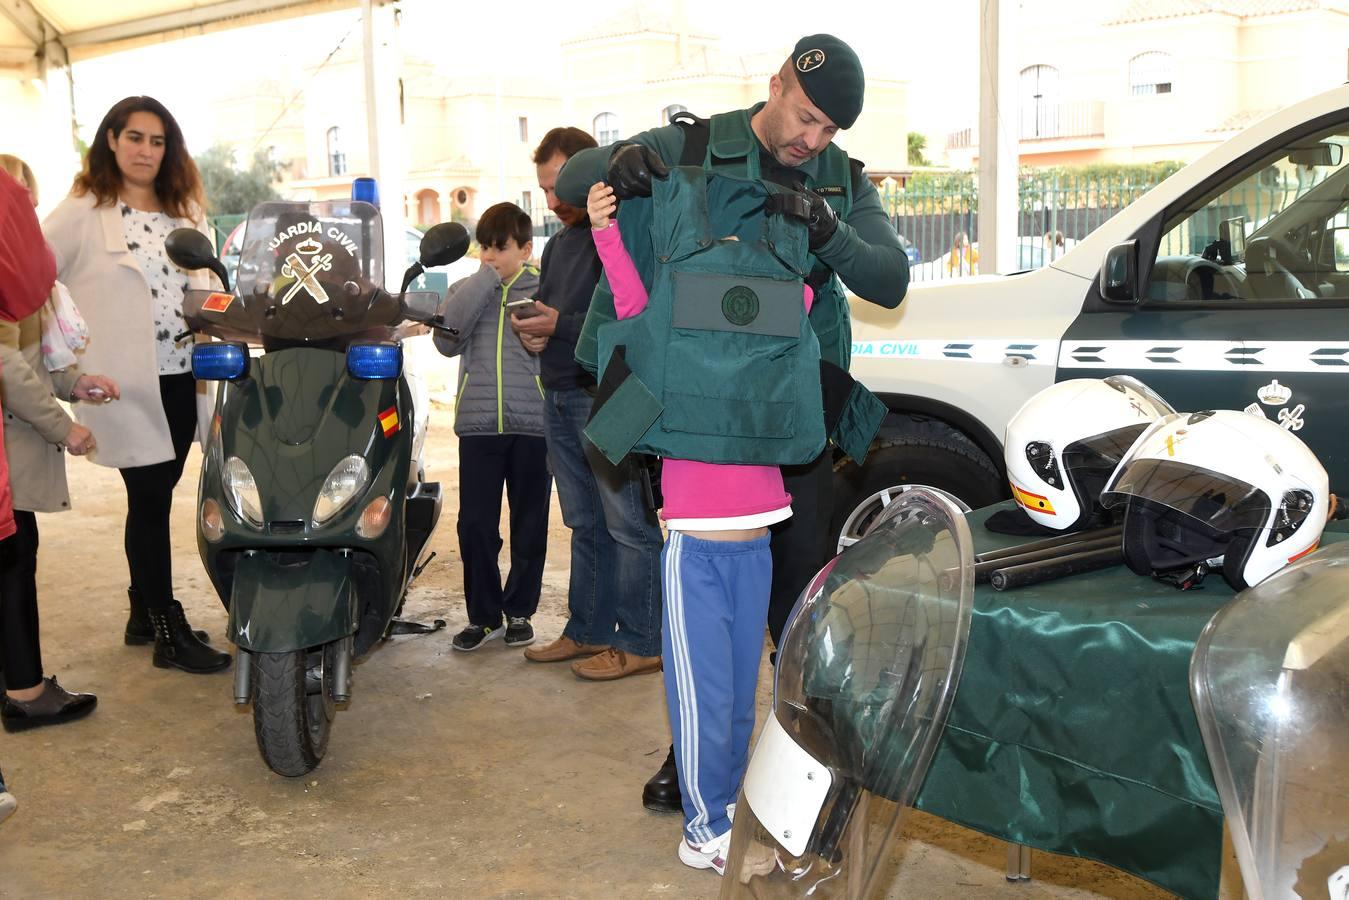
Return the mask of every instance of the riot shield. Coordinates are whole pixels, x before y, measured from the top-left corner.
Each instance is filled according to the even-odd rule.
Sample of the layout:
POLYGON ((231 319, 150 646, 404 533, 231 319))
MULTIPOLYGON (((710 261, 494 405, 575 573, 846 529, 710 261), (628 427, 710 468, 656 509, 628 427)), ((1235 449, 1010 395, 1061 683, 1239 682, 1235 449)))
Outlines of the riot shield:
POLYGON ((920 786, 945 721, 961 669, 971 613, 974 581, 971 535, 960 508, 939 492, 914 488, 889 506, 866 536, 845 550, 818 574, 797 602, 778 653, 773 709, 751 758, 739 799, 721 897, 868 897, 888 880, 887 864, 903 811, 920 786))
POLYGON ((1198 641, 1191 664, 1191 688, 1198 720, 1248 895, 1253 900, 1299 897, 1303 900, 1349 900, 1349 541, 1322 549, 1238 595, 1212 618, 1198 641))

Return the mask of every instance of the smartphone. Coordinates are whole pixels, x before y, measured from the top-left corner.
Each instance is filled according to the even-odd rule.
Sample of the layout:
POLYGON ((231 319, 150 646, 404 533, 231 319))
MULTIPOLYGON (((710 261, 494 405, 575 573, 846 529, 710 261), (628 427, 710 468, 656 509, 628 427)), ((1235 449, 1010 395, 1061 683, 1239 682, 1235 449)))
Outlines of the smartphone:
POLYGON ((534 306, 534 300, 526 298, 508 302, 505 307, 509 312, 523 319, 539 315, 539 311, 534 306))

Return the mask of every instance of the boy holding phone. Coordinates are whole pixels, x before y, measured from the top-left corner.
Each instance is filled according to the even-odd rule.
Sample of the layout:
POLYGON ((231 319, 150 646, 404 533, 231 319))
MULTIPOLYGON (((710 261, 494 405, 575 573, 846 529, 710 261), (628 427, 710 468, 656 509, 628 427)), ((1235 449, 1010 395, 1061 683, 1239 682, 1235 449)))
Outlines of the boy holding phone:
POLYGON ((458 529, 469 623, 451 642, 455 650, 470 651, 503 634, 505 645, 520 647, 534 642, 531 618, 538 605, 545 558, 551 482, 543 433, 543 403, 537 355, 526 350, 507 325, 511 313, 524 307, 534 310, 532 298, 538 287, 538 270, 527 263, 532 254, 532 223, 529 215, 513 203, 499 203, 486 210, 475 229, 482 265, 477 273, 452 285, 441 309, 446 325, 458 330, 456 337, 438 330, 433 341, 443 355, 461 357, 460 384, 455 406, 455 431, 460 441, 460 506, 458 529), (503 588, 498 558, 502 545, 499 527, 503 487, 509 501, 511 568, 503 588))

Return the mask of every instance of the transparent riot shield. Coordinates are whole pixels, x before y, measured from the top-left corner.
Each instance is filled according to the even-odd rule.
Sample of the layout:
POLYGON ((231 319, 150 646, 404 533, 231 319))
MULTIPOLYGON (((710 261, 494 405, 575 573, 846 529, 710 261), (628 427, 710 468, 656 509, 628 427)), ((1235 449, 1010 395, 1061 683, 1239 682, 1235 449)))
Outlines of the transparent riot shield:
POLYGON ((943 726, 960 673, 971 614, 974 580, 971 536, 961 509, 940 491, 909 490, 885 510, 869 533, 823 568, 799 599, 778 652, 773 709, 752 755, 738 803, 721 897, 868 897, 887 881, 891 850, 904 811, 921 784, 943 726))
POLYGON ((1285 898, 1349 900, 1349 541, 1326 547, 1240 594, 1212 618, 1197 643, 1191 666, 1191 688, 1200 727, 1248 895, 1253 900, 1281 900, 1285 898))

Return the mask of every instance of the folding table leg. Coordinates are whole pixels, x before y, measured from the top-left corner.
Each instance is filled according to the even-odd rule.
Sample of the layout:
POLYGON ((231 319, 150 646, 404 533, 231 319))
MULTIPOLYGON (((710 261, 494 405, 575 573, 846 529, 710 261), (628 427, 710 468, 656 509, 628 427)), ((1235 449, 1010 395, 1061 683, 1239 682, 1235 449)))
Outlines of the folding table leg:
POLYGON ((1006 880, 1010 882, 1027 882, 1031 880, 1031 849, 1027 846, 1008 842, 1007 851, 1006 880))

